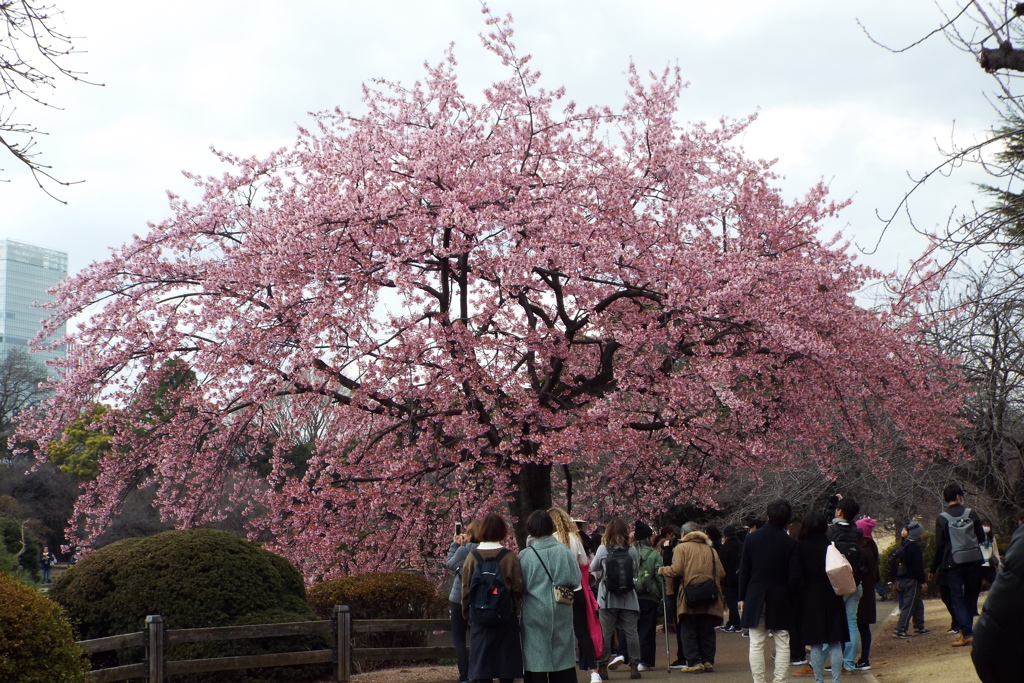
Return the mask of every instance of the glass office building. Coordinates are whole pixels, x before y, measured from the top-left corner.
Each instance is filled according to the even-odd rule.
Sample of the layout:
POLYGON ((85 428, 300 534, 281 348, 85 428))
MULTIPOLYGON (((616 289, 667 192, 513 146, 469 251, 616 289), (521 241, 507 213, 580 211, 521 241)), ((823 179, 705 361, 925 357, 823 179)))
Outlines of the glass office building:
MULTIPOLYGON (((46 292, 52 287, 67 276, 67 253, 4 239, 0 241, 0 354, 5 356, 10 349, 17 348, 28 350, 28 343, 39 333, 41 320, 48 317, 48 311, 35 305, 54 301, 54 296, 46 292)), ((34 353, 32 357, 42 362, 57 357, 65 357, 65 348, 34 353)), ((62 325, 55 336, 63 336, 66 328, 62 325)))

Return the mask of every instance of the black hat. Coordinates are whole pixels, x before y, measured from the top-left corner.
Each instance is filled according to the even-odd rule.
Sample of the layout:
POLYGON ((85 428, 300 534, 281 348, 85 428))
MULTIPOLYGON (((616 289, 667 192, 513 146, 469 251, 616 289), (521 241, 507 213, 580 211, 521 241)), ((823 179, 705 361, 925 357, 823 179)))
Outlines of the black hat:
POLYGON ((653 532, 652 528, 643 522, 638 520, 635 524, 634 531, 634 537, 635 541, 640 541, 649 539, 652 536, 653 532))

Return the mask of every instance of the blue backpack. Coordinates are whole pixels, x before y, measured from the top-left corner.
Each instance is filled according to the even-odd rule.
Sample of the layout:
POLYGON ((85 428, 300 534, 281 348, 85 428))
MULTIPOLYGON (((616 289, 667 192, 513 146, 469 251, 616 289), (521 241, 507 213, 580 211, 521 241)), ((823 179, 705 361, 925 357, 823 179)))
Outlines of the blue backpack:
POLYGON ((497 626, 512 623, 515 617, 510 593, 504 583, 499 564, 502 558, 511 551, 503 548, 495 557, 484 559, 475 548, 471 552, 477 562, 471 577, 469 596, 469 617, 471 625, 486 626, 497 626))

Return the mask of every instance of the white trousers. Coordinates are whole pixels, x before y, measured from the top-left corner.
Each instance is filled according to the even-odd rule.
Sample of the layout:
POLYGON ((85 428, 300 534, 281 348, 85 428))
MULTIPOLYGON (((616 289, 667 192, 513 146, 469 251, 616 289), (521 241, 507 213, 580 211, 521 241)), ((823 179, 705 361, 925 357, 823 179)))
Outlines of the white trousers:
MULTIPOLYGON (((749 663, 754 683, 766 683, 766 671, 764 653, 768 632, 765 626, 765 616, 763 611, 757 628, 749 628, 749 663)), ((788 676, 790 664, 790 640, 788 631, 780 630, 774 630, 773 635, 775 650, 774 683, 784 683, 788 676)))

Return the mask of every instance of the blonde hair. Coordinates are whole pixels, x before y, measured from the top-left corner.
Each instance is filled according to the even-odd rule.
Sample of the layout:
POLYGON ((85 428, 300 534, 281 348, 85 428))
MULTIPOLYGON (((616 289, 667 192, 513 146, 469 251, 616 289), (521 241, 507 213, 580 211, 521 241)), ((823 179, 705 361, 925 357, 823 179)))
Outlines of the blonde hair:
POLYGON ((554 534, 558 541, 569 547, 573 536, 581 540, 578 528, 569 515, 565 510, 559 507, 553 507, 548 510, 548 514, 552 520, 555 529, 554 534))

